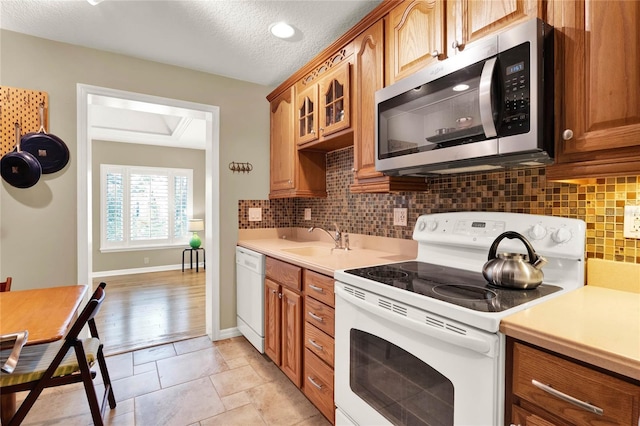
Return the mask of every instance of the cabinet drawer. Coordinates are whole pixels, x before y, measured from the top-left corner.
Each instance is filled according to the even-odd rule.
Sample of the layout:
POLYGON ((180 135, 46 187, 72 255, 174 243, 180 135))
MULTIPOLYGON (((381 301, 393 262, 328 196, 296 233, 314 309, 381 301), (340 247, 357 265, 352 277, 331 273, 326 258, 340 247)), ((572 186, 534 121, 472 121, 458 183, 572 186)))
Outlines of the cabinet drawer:
POLYGON ((305 299, 305 321, 309 322, 329 335, 333 337, 334 336, 335 320, 335 312, 334 308, 328 306, 311 298, 307 297, 305 299))
POLYGON ((334 339, 307 322, 305 324, 305 334, 304 341, 305 347, 331 366, 332 368, 334 364, 334 339))
POLYGON ((533 426, 558 426, 558 423, 554 423, 546 420, 538 416, 533 414, 518 406, 514 405, 512 408, 512 418, 511 423, 512 425, 533 426))
POLYGON ((306 295, 314 298, 332 307, 335 307, 334 296, 334 279, 330 277, 308 270, 304 270, 304 290, 306 295))
POLYGON ((268 257, 266 257, 265 270, 266 276, 283 285, 299 291, 302 290, 301 286, 302 268, 285 262, 268 257))
POLYGON ((330 420, 333 425, 334 421, 335 410, 334 401, 334 375, 333 369, 329 367, 311 352, 308 350, 305 351, 304 379, 303 390, 305 394, 311 401, 322 413, 326 417, 330 420))
POLYGON ((515 343, 513 361, 513 393, 522 398, 571 423, 585 425, 638 425, 640 387, 586 367, 525 345, 515 343), (584 403, 582 407, 568 402, 567 396, 584 403), (595 414, 591 410, 602 409, 602 414, 595 414))

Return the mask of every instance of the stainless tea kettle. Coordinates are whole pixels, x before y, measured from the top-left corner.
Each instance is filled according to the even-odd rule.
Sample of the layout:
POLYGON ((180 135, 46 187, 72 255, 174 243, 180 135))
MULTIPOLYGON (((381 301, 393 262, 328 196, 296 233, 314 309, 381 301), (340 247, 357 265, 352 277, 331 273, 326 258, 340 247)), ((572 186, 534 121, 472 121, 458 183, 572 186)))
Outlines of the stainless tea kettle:
POLYGON ((519 233, 511 231, 507 231, 498 236, 491 245, 488 256, 488 261, 484 264, 482 272, 486 280, 490 283, 497 286, 520 289, 531 289, 537 287, 543 280, 544 276, 541 267, 548 262, 544 257, 537 255, 528 240, 519 233), (499 243, 505 238, 522 240, 527 250, 527 255, 512 253, 503 253, 496 255, 497 250, 499 243))

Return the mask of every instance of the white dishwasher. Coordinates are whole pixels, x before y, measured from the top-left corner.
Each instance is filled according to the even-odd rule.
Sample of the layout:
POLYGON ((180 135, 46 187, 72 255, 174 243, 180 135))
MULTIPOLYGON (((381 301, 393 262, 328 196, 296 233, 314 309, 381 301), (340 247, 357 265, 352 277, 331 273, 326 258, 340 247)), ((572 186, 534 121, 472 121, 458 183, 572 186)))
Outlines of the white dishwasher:
POLYGON ((264 288, 265 266, 265 256, 262 254, 237 245, 236 250, 236 289, 237 311, 237 326, 239 330, 260 353, 264 353, 264 288))

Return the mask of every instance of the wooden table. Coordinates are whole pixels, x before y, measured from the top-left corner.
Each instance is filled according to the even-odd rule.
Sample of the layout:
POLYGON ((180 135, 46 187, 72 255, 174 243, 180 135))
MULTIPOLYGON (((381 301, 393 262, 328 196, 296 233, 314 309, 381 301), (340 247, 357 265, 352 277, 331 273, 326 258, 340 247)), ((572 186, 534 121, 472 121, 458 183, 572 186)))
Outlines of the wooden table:
MULTIPOLYGON (((63 338, 72 322, 87 290, 87 285, 68 286, 18 291, 0 292, 0 334, 8 334, 24 330, 29 332, 27 345, 38 344, 52 342, 63 338)), ((15 393, 0 395, 2 416, 2 423, 6 425, 16 409, 15 393)))

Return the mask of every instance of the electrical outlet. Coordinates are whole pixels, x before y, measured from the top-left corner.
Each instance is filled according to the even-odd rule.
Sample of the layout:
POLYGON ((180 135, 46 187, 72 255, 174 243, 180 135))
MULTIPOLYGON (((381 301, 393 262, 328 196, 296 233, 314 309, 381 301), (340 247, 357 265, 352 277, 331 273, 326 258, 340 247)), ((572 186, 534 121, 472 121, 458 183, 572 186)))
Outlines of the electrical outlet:
POLYGON ((394 221, 393 225, 396 226, 407 226, 407 208, 394 208, 394 221))
POLYGON ((143 260, 144 264, 149 264, 149 257, 144 257, 143 260))
POLYGON ((304 220, 311 220, 311 208, 305 208, 304 211, 304 220))
POLYGON ((262 209, 260 208, 250 208, 248 209, 249 221, 261 221, 262 219, 262 209))
POLYGON ((640 239, 640 206, 636 205, 625 205, 624 210, 624 221, 623 234, 625 238, 631 238, 640 239))

